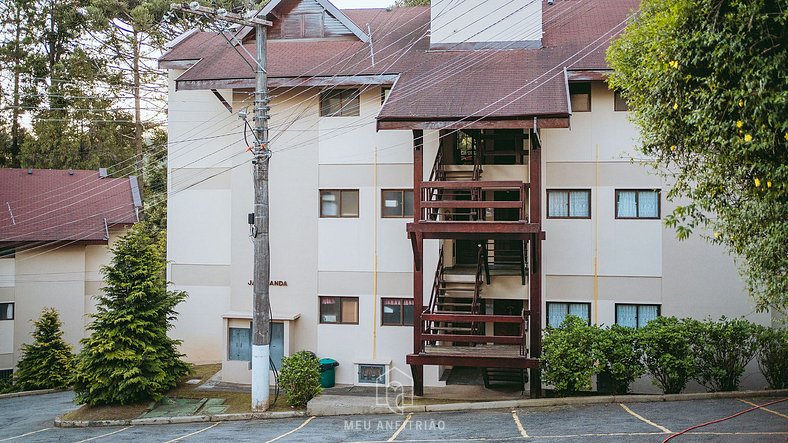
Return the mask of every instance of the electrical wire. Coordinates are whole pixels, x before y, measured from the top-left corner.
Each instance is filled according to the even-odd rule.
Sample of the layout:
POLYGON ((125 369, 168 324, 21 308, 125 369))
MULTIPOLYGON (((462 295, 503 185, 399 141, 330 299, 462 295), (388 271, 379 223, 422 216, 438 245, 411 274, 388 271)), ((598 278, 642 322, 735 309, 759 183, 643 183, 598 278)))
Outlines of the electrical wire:
POLYGON ((698 428, 707 426, 713 424, 723 422, 739 416, 753 411, 759 409, 788 400, 788 398, 785 398, 773 401, 772 401, 762 405, 758 405, 738 412, 729 416, 692 426, 685 429, 679 432, 673 434, 663 440, 662 443, 666 443, 672 439, 679 436, 698 428))

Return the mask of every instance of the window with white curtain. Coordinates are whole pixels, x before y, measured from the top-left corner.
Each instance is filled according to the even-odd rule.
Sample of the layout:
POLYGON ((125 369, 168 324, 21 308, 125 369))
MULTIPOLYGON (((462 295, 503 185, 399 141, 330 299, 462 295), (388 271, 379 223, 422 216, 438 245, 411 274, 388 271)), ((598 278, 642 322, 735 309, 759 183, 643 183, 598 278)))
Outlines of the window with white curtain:
POLYGON ((660 190, 616 190, 616 218, 623 219, 660 219, 660 190))
POLYGON ((616 324, 623 326, 635 328, 642 328, 650 321, 656 319, 660 314, 660 305, 638 304, 615 304, 615 314, 616 324))
POLYGON ((14 320, 14 303, 0 303, 0 320, 14 320))
POLYGON ((552 190, 547 190, 547 201, 548 205, 547 214, 548 218, 591 218, 590 211, 591 190, 552 190))
POLYGON ((590 316, 591 304, 589 303, 548 302, 546 303, 547 311, 547 325, 551 327, 559 327, 569 314, 581 318, 590 324, 590 316))

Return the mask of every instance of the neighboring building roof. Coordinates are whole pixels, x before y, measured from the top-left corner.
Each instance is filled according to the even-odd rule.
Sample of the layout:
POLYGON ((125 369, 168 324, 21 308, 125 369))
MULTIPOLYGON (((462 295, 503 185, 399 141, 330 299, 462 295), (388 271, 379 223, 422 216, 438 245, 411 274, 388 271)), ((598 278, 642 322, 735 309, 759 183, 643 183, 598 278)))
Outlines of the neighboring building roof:
MULTIPOLYGON (((502 120, 569 115, 564 69, 600 70, 608 68, 604 55, 610 40, 623 30, 627 17, 640 6, 638 0, 565 0, 543 5, 543 46, 537 49, 438 51, 429 51, 430 8, 424 7, 381 9, 343 10, 344 14, 361 27, 370 26, 375 58, 373 67, 369 44, 359 41, 337 40, 269 40, 268 45, 268 73, 274 84, 277 78, 360 76, 399 74, 398 79, 378 117, 379 121, 455 120, 470 117, 502 120)), ((208 89, 212 82, 221 81, 227 87, 253 87, 254 72, 220 35, 212 33, 197 33, 185 39, 161 58, 161 62, 201 59, 176 80, 179 89, 208 89)), ((254 53, 254 41, 243 44, 249 53, 254 53)))
POLYGON ((0 245, 36 241, 62 241, 107 242, 107 227, 115 225, 129 225, 138 222, 136 209, 141 205, 136 177, 120 178, 101 177, 98 171, 84 170, 0 169, 0 245))

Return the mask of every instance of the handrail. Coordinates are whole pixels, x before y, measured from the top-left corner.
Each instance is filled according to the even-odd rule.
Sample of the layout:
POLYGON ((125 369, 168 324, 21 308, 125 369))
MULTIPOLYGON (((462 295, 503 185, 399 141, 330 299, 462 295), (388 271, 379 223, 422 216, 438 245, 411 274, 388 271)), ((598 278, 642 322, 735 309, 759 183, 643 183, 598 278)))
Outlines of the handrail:
MULTIPOLYGON (((443 245, 441 245, 439 251, 439 257, 436 269, 429 303, 426 310, 424 308, 422 315, 427 314, 435 311, 440 283, 444 272, 443 253, 443 245)), ((427 327, 431 322, 427 320, 422 320, 422 332, 427 333, 431 328, 427 327)))
MULTIPOLYGON (((474 292, 471 311, 472 315, 477 315, 480 313, 479 304, 480 294, 483 281, 482 275, 483 269, 483 253, 484 249, 480 243, 477 249, 477 266, 474 283, 474 292)), ((473 336, 479 332, 477 322, 473 322, 471 326, 472 330, 471 332, 473 336)))

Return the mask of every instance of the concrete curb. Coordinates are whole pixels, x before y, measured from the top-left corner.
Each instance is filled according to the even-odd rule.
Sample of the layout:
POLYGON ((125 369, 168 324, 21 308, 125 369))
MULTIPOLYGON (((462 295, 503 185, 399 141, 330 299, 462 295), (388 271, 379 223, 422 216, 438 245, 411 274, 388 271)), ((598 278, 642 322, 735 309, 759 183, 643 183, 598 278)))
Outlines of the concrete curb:
POLYGON ((271 419, 278 419, 304 417, 307 413, 304 411, 281 411, 275 412, 244 413, 188 416, 145 418, 118 420, 64 420, 60 417, 56 418, 54 422, 54 427, 67 428, 75 428, 96 427, 119 426, 154 425, 173 424, 197 423, 206 422, 241 421, 271 419))
POLYGON ((45 389, 43 390, 25 391, 0 394, 0 399, 21 397, 41 395, 68 391, 68 389, 45 389))
MULTIPOLYGON (((554 407, 559 406, 578 406, 614 403, 634 403, 680 401, 733 398, 746 398, 772 396, 788 396, 788 389, 778 390, 745 391, 702 393, 651 395, 629 395, 555 398, 453 403, 441 404, 403 406, 403 413, 436 412, 447 412, 500 409, 554 407)), ((307 413, 307 411, 291 411, 190 416, 131 419, 123 420, 64 420, 59 417, 55 419, 54 426, 64 428, 174 424, 211 422, 260 420, 304 417, 308 415, 333 416, 360 415, 385 415, 394 413, 386 406, 371 407, 366 406, 355 410, 351 407, 336 408, 329 412, 321 411, 317 414, 307 413)))

